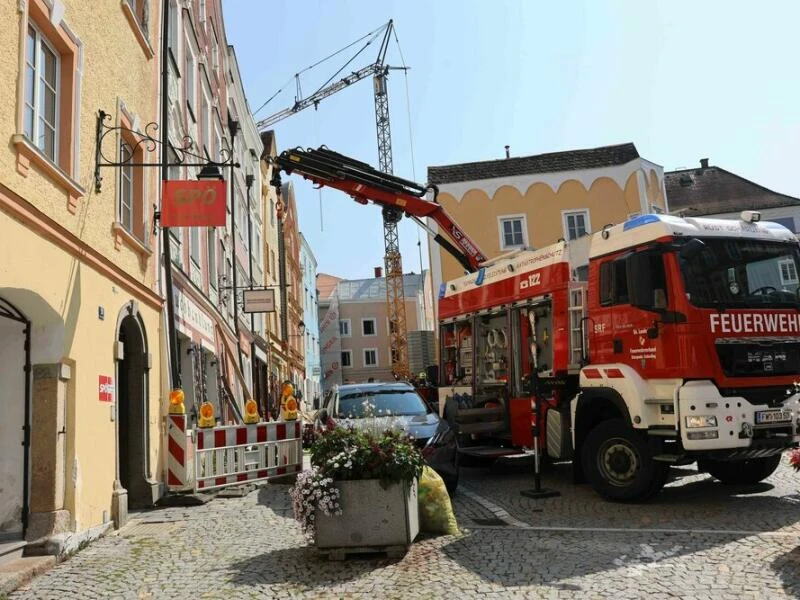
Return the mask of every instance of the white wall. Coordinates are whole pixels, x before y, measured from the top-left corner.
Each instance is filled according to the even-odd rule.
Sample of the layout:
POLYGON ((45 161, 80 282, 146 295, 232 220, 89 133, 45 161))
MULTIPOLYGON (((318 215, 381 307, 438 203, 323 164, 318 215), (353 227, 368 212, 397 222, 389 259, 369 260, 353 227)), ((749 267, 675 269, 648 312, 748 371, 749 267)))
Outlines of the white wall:
POLYGON ((0 413, 2 417, 0 421, 0 532, 22 531, 21 516, 23 493, 23 434, 25 393, 24 360, 24 337, 22 324, 8 319, 0 318, 0 413))

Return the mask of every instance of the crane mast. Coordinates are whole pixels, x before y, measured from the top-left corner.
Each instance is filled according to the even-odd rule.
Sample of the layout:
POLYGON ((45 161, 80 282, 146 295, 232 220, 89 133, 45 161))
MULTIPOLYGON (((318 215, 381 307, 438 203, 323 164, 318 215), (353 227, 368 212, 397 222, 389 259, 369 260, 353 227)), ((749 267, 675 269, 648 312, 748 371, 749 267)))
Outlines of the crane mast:
MULTIPOLYGON (((379 171, 393 175, 392 147, 387 86, 388 69, 403 69, 407 67, 390 67, 385 65, 386 54, 393 30, 392 19, 367 42, 367 46, 385 29, 376 61, 329 85, 324 86, 306 98, 297 97, 293 106, 282 110, 258 122, 257 127, 261 131, 290 116, 310 106, 317 107, 320 101, 372 74, 373 80, 379 171)), ((403 211, 391 206, 384 206, 382 211, 384 234, 387 313, 390 327, 390 344, 392 371, 395 377, 405 379, 410 378, 402 259, 399 247, 398 224, 403 215, 403 211)))

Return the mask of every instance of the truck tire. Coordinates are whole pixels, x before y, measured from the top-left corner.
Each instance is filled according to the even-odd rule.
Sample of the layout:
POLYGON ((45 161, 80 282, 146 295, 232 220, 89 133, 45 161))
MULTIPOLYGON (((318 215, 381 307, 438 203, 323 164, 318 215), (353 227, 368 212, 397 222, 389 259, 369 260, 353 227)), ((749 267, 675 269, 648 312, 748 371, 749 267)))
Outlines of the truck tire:
POLYGON ((744 485, 757 483, 770 476, 780 464, 781 454, 777 454, 773 456, 735 461, 719 461, 709 460, 699 461, 698 468, 707 472, 724 484, 733 485, 744 485))
POLYGON ((623 502, 633 502, 646 500, 658 493, 666 482, 669 472, 669 465, 654 460, 645 440, 622 419, 611 419, 600 423, 591 430, 583 444, 582 461, 586 478, 600 495, 609 500, 623 502))

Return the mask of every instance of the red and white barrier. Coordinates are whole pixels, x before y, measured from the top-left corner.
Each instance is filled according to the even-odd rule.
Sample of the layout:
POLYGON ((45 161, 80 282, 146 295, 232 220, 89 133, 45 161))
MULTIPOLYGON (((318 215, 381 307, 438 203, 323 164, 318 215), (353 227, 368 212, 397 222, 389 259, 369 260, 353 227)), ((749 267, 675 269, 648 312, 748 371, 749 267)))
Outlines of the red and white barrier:
POLYGON ((202 491, 240 483, 256 481, 299 472, 302 468, 302 421, 289 421, 218 427, 206 429, 198 429, 195 453, 195 490, 202 491))
POLYGON ((170 491, 185 491, 187 487, 187 465, 188 461, 186 429, 187 418, 185 414, 168 414, 168 462, 167 483, 170 491))

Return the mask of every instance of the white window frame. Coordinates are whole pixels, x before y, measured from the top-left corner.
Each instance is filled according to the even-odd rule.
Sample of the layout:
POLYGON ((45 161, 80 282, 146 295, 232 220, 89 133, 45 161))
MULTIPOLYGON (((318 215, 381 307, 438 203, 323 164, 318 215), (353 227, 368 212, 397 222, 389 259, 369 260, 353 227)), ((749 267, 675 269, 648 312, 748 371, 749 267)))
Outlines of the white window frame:
POLYGON ((261 229, 258 223, 255 223, 253 229, 253 248, 251 249, 251 253, 255 260, 255 264, 259 267, 260 270, 263 270, 263 251, 261 248, 261 229))
POLYGON ((351 319, 339 319, 339 331, 340 337, 344 338, 348 338, 352 337, 352 332, 351 319), (343 332, 342 325, 346 323, 346 332, 343 332))
POLYGON ((364 368, 378 368, 378 348, 364 348, 362 351, 362 356, 363 364, 364 368), (369 364, 367 360, 367 354, 370 352, 374 353, 375 360, 373 364, 369 364))
POLYGON ((120 176, 118 205, 118 221, 126 231, 133 234, 134 230, 134 221, 135 183, 133 166, 129 163, 133 162, 133 149, 126 139, 122 138, 119 146, 120 158, 120 176), (130 153, 125 157, 125 147, 130 153), (128 206, 126 206, 126 194, 127 196, 127 202, 128 206), (128 221, 126 224, 126 215, 128 221))
POLYGON ((584 221, 585 235, 591 234, 591 226, 589 209, 570 209, 570 210, 561 210, 562 220, 562 224, 564 235, 564 239, 568 241, 579 238, 569 238, 569 218, 574 217, 579 215, 583 216, 584 221))
POLYGON ((201 252, 200 230, 196 227, 191 227, 189 230, 189 239, 190 237, 189 249, 190 259, 194 266, 200 268, 201 257, 202 251, 201 252))
POLYGON ((184 85, 187 108, 190 116, 196 124, 198 116, 196 111, 197 97, 198 63, 197 54, 198 52, 195 45, 187 34, 185 37, 185 51, 186 55, 185 66, 186 73, 183 74, 186 84, 184 85))
POLYGON ((340 355, 341 366, 344 370, 344 368, 353 368, 352 354, 352 350, 341 350, 340 355), (344 355, 348 356, 349 365, 345 365, 343 360, 344 355))
POLYGON ((509 250, 524 247, 529 247, 527 221, 527 215, 523 214, 511 214, 509 215, 499 215, 497 218, 500 246, 501 250, 509 250), (517 220, 521 221, 522 227, 522 243, 518 245, 512 245, 506 244, 503 223, 509 221, 517 221, 517 220))
POLYGON ((377 337, 377 320, 374 318, 361 318, 361 329, 363 337, 377 337), (373 326, 373 333, 369 334, 365 333, 364 325, 368 322, 372 322, 373 326))
POLYGON ((29 21, 25 39, 25 91, 28 87, 28 68, 32 70, 33 80, 31 84, 32 98, 32 106, 28 101, 27 95, 24 91, 23 108, 23 130, 26 136, 40 152, 54 163, 58 164, 59 148, 61 85, 61 55, 39 28, 29 21), (43 74, 43 45, 55 56, 55 81, 53 86, 55 94, 55 105, 54 124, 47 123, 42 114, 43 108, 40 104, 40 93, 43 74), (46 125, 53 128, 53 151, 52 156, 46 152, 45 148, 39 145, 40 127, 40 120, 45 120, 46 125), (27 58, 28 37, 32 29, 34 36, 34 65, 29 65, 27 58), (27 114, 30 109, 32 116, 31 130, 29 132, 26 121, 27 114))
POLYGON ((789 258, 790 259, 783 259, 778 261, 778 264, 780 272, 781 284, 784 285, 795 285, 800 283, 800 277, 798 277, 797 269, 793 259, 789 258), (794 272, 794 278, 785 278, 783 268, 785 265, 792 268, 790 269, 794 272))
POLYGON ((216 232, 214 228, 209 228, 207 231, 206 250, 208 266, 208 279, 210 288, 216 290, 218 286, 217 276, 217 247, 216 232))
POLYGON ((212 121, 211 118, 211 93, 204 77, 202 86, 200 104, 201 102, 201 112, 200 116, 201 124, 203 130, 202 135, 202 143, 209 156, 211 156, 212 121))

